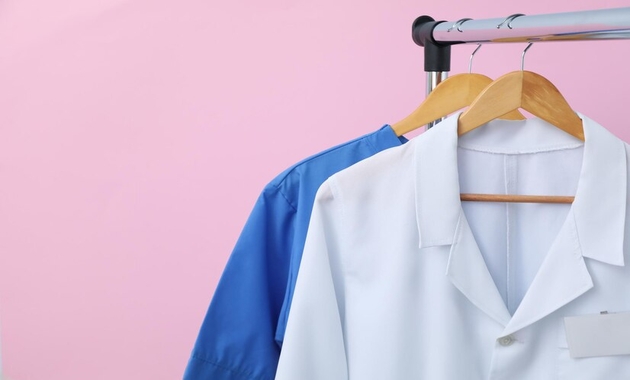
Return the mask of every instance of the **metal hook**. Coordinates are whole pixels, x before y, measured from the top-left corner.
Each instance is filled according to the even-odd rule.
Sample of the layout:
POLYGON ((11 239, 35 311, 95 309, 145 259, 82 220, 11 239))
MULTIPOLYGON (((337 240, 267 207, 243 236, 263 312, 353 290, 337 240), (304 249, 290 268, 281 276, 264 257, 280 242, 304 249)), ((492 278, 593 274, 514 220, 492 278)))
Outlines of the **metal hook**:
POLYGON ((524 69, 524 61, 526 53, 530 48, 533 44, 533 42, 530 42, 527 47, 526 47, 522 53, 521 64, 521 71, 525 70, 524 69))
POLYGON ((463 32, 463 30, 461 30, 461 26, 464 22, 472 20, 471 18, 462 18, 454 23, 447 31, 448 32, 452 32, 450 31, 456 28, 459 32, 463 32))
POLYGON ((474 56, 477 52, 482 46, 482 44, 478 44, 477 48, 473 51, 470 57, 469 62, 469 73, 473 72, 472 71, 472 64, 474 56))
POLYGON ((509 29, 513 29, 511 25, 512 21, 517 18, 523 16, 525 16, 525 14, 513 14, 509 16, 504 20, 504 21, 497 25, 497 29, 500 29, 506 22, 509 29))

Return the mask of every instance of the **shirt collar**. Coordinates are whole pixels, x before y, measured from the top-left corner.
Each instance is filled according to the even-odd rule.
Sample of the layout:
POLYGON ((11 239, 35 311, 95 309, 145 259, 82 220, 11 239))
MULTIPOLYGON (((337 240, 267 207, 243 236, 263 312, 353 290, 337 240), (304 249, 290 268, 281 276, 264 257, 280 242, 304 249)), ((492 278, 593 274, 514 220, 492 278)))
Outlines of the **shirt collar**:
MULTIPOLYGON (((624 265, 623 247, 625 230, 627 176, 625 144, 600 125, 583 115, 578 114, 583 121, 585 137, 582 166, 574 201, 571 208, 575 221, 576 234, 583 256, 614 265, 624 265)), ((457 159, 457 151, 459 140, 457 133, 457 121, 460 114, 455 114, 415 139, 415 206, 420 248, 452 244, 461 208, 457 159)), ((560 147, 581 145, 580 141, 547 124, 544 131, 532 139, 531 144, 560 147)), ((470 132, 462 138, 472 135, 471 141, 476 138, 475 134, 492 138, 483 127, 470 132)), ((506 123, 501 119, 490 123, 506 123)), ((534 119, 540 125, 547 123, 534 119)), ((510 126, 497 126, 506 129, 510 126)))
POLYGON ((408 142, 408 139, 404 136, 397 136, 394 130, 390 125, 386 124, 377 131, 366 136, 368 142, 371 146, 374 153, 377 153, 383 150, 388 148, 402 145, 408 142))

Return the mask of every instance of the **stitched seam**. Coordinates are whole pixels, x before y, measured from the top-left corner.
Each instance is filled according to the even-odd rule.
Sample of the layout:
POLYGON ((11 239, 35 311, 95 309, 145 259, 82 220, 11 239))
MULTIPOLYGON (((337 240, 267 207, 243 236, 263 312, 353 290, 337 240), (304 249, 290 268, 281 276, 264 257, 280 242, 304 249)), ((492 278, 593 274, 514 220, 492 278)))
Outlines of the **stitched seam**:
MULTIPOLYGON (((414 180, 413 184, 414 188, 414 201, 416 221, 416 227, 418 234, 418 240, 417 244, 421 247, 425 247, 424 237, 422 233, 421 225, 421 221, 420 219, 423 211, 422 209, 422 205, 419 198, 419 179, 422 174, 422 170, 419 164, 419 144, 414 147, 413 158, 413 164, 412 164, 414 176, 414 180)), ((415 140, 418 141, 423 141, 421 140, 415 140)))
MULTIPOLYGON (((344 250, 346 247, 347 235, 346 210, 343 199, 341 189, 337 181, 337 175, 334 175, 329 178, 330 188, 334 199, 339 202, 339 206, 341 213, 341 221, 340 225, 342 230, 339 236, 339 244, 340 250, 344 250)), ((346 335, 347 333, 346 328, 346 322, 347 312, 342 317, 337 300, 337 307, 339 314, 339 322, 342 328, 342 335, 344 354, 346 362, 346 367, 349 371, 348 356, 348 351, 346 335)), ((347 274, 358 273, 352 266, 355 261, 354 256, 346 257, 342 252, 340 260, 343 261, 342 274, 347 274)), ((347 285, 343 284, 346 289, 344 289, 344 299, 347 295, 347 285)))
POLYGON ((572 144, 554 145, 538 149, 528 149, 524 150, 510 151, 490 150, 491 148, 487 147, 472 145, 467 146, 463 145, 458 145, 458 148, 465 150, 475 151, 484 153, 504 155, 521 155, 528 154, 547 153, 560 151, 564 150, 568 150, 577 149, 584 146, 583 142, 578 144, 572 144))
MULTIPOLYGON (((340 240, 339 245, 343 250, 346 246, 346 237, 347 232, 345 227, 347 226, 346 219, 346 210, 341 191, 337 182, 337 176, 333 175, 328 180, 333 198, 338 201, 338 204, 341 211, 341 221, 340 225, 343 229, 340 234, 340 240)), ((351 272, 352 265, 346 261, 351 259, 349 258, 344 262, 347 271, 351 272)))
POLYGON ((424 242, 423 243, 423 247, 428 247, 444 245, 448 245, 452 244, 452 239, 447 239, 449 238, 446 239, 432 240, 424 242))
POLYGON ((278 192, 284 199, 293 210, 293 211, 297 213, 297 207, 292 204, 292 203, 279 187, 280 186, 274 185, 273 185, 276 189, 278 192))
MULTIPOLYGON (((589 283, 584 283, 582 287, 578 288, 575 292, 568 294, 570 295, 566 298, 571 299, 557 306, 556 311, 565 306, 587 291, 593 286, 589 283)), ((516 326, 519 330, 525 326, 528 326, 542 319, 547 317, 552 313, 547 310, 544 310, 545 315, 541 317, 534 317, 527 319, 522 323, 516 326)))
POLYGON ((341 144, 318 153, 311 156, 301 161, 296 164, 286 172, 284 176, 278 182, 284 182, 287 177, 294 171, 305 164, 319 158, 319 157, 327 155, 345 147, 349 145, 356 144, 365 140, 369 142, 369 136, 379 132, 377 131, 357 138, 355 139, 341 144))
POLYGON ((218 368, 240 376, 243 376, 251 380, 266 380, 269 378, 255 376, 249 372, 247 372, 240 370, 236 370, 232 368, 222 365, 210 360, 200 357, 196 355, 191 356, 196 360, 209 364, 218 368))
MULTIPOLYGON (((482 310, 481 304, 477 298, 468 293, 462 290, 466 288, 454 277, 449 275, 449 278, 452 282, 455 287, 470 300, 470 302, 478 308, 482 310)), ((451 251, 455 250, 460 243, 461 237, 463 233, 461 225, 462 221, 461 221, 463 214, 463 210, 460 210, 460 215, 459 215, 454 239, 452 244, 451 251)), ((499 315, 492 312, 485 311, 489 316, 497 321, 502 321, 502 319, 499 315)), ((449 261, 449 267, 450 265, 450 259, 449 261)))
MULTIPOLYGON (((510 208, 510 204, 506 202, 505 205, 506 231, 507 236, 506 237, 506 298, 505 302, 508 310, 511 310, 510 304, 512 301, 511 293, 513 289, 510 282, 511 280, 511 252, 510 247, 511 241, 510 237, 511 229, 510 216, 511 218, 510 208)), ((510 167, 509 156, 505 155, 504 158, 504 189, 506 194, 511 193, 510 184, 511 178, 510 167)))
MULTIPOLYGON (((346 142, 313 155, 297 163, 291 168, 279 179, 277 184, 273 183, 270 185, 276 188, 294 210, 297 212, 297 207, 292 204, 288 199, 288 198, 280 189, 280 185, 285 182, 288 177, 296 170, 297 170, 304 165, 322 156, 324 156, 350 145, 358 144, 364 141, 370 148, 373 155, 380 152, 376 145, 372 141, 371 137, 380 131, 380 130, 346 142)), ((390 147, 396 146, 395 144, 390 147)))
POLYGON ((573 221, 575 228, 571 230, 571 235, 576 245, 579 256, 584 257, 584 252, 583 254, 582 246, 580 241, 579 236, 578 226, 575 214, 573 210, 568 211, 572 214, 573 220, 573 221))
POLYGON ((376 147, 373 143, 370 138, 366 138, 365 140, 366 142, 370 147, 372 149, 374 153, 377 153, 378 151, 376 147))

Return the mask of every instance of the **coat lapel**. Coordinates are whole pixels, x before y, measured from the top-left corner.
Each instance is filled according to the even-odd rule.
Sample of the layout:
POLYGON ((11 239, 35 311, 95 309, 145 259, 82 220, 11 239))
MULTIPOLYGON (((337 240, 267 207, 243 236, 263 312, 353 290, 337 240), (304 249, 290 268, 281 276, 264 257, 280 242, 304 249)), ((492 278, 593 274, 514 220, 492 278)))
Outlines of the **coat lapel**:
POLYGON ((508 325, 511 317, 496 286, 479 249, 463 211, 460 211, 454 238, 451 247, 447 270, 447 276, 456 288, 473 304, 497 322, 504 326, 508 325))
POLYGON ((582 167, 575 200, 560 231, 514 315, 510 315, 489 271, 462 210, 459 198, 459 183, 457 161, 457 114, 448 118, 437 127, 426 132, 416 140, 415 168, 416 176, 415 190, 416 216, 420 248, 451 245, 446 274, 453 285, 473 304, 490 317, 505 327, 503 334, 508 335, 532 324, 579 297, 593 287, 593 282, 584 259, 591 259, 618 266, 624 266, 624 242, 626 223, 627 169, 626 145, 599 125, 581 114, 586 138, 582 167))
POLYGON ((514 315, 507 325, 503 333, 504 337, 534 323, 557 310, 583 294, 593 287, 593 283, 582 254, 578 238, 574 215, 572 211, 570 211, 564 224, 546 256, 533 281, 514 315))

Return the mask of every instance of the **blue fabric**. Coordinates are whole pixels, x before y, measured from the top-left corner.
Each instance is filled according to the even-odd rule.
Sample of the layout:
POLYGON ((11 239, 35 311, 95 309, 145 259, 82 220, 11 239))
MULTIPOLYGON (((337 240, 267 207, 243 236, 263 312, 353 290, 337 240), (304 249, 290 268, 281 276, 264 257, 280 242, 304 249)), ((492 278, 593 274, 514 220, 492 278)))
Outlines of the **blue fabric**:
POLYGON ((283 172, 265 187, 245 225, 225 268, 202 325, 184 375, 184 380, 272 380, 275 375, 296 279, 303 250, 314 199, 319 186, 331 175, 348 167, 387 148, 398 146, 407 141, 404 137, 397 137, 388 124, 377 131, 319 153, 302 161, 283 172))

